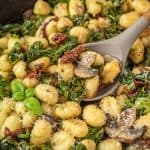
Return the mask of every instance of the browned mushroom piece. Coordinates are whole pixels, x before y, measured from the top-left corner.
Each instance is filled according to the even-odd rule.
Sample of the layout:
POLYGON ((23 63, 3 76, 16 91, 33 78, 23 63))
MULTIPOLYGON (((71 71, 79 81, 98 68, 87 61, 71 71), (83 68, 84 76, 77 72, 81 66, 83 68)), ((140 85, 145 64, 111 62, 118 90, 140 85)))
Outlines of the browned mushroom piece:
POLYGON ((94 62, 96 58, 96 53, 89 53, 88 52, 84 53, 84 54, 81 58, 80 64, 83 66, 87 67, 91 67, 94 62))
POLYGON ((78 64, 74 70, 74 72, 77 77, 84 78, 89 78, 93 77, 98 74, 98 69, 94 69, 90 67, 86 67, 82 65, 79 64, 79 66, 78 64))
POLYGON ((147 128, 143 126, 144 127, 138 128, 132 128, 132 126, 136 119, 136 108, 132 107, 134 108, 130 108, 123 111, 118 119, 119 120, 113 120, 109 119, 109 121, 108 121, 106 126, 105 129, 106 134, 108 134, 108 136, 112 138, 116 138, 120 141, 124 143, 132 143, 136 140, 140 138, 145 132, 147 128))
POLYGON ((136 119, 136 108, 134 107, 127 109, 122 112, 119 117, 117 122, 118 126, 118 128, 125 129, 130 128, 132 126, 136 119))
POLYGON ((133 129, 135 128, 131 129, 120 130, 117 139, 118 137, 118 140, 124 143, 132 143, 136 140, 140 138, 142 135, 143 137, 143 135, 146 130, 146 128, 144 127, 140 127, 142 128, 133 129))

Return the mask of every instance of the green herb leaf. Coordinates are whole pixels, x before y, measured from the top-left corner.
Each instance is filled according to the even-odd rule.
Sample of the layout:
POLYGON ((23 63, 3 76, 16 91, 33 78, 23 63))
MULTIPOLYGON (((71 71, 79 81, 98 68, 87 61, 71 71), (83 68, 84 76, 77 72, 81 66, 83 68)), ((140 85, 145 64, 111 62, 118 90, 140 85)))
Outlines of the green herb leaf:
POLYGON ((64 96, 65 97, 69 100, 76 101, 76 102, 80 102, 84 97, 86 93, 85 85, 84 84, 84 80, 78 78, 75 78, 71 79, 71 80, 67 82, 61 81, 58 83, 57 87, 59 90, 60 95, 64 96))
POLYGON ((8 59, 13 65, 20 61, 24 59, 24 55, 25 54, 21 53, 20 49, 21 51, 21 45, 20 44, 16 42, 13 49, 8 53, 8 59))
POLYGON ((5 80, 0 74, 0 99, 5 98, 3 97, 8 97, 10 94, 10 90, 9 81, 5 80))
POLYGON ((16 79, 12 81, 10 85, 11 85, 11 89, 12 93, 19 92, 20 92, 24 93, 25 89, 24 85, 23 85, 22 81, 16 79))
POLYGON ((70 150, 87 150, 85 146, 81 143, 76 143, 76 144, 72 146, 70 150))
POLYGON ((25 90, 25 95, 26 99, 28 97, 33 97, 35 94, 35 89, 33 88, 29 88, 25 90))
POLYGON ((15 94, 14 92, 12 96, 15 101, 23 101, 24 99, 24 92, 15 92, 15 94))
POLYGON ((26 98, 24 102, 25 106, 29 111, 38 116, 42 115, 43 111, 42 113, 42 108, 38 99, 34 97, 28 97, 30 98, 26 98))
POLYGON ((18 137, 22 139, 29 139, 30 137, 30 131, 27 129, 25 134, 19 134, 18 137))
POLYGON ((90 20, 90 18, 89 14, 85 13, 81 15, 77 14, 79 15, 75 15, 71 18, 72 20, 74 25, 77 26, 84 26, 85 22, 90 20))
POLYGON ((103 128, 99 128, 89 127, 89 131, 88 134, 86 138, 89 139, 94 140, 96 143, 97 144, 100 142, 103 137, 104 131, 104 129, 103 128))

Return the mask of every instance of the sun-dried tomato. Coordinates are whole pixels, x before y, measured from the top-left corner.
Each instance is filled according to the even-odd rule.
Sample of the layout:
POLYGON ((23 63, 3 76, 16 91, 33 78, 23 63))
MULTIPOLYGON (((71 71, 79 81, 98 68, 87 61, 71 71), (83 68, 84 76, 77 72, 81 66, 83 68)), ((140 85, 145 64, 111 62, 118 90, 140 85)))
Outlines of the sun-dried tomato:
POLYGON ((66 34, 62 33, 56 33, 52 38, 53 42, 54 40, 56 44, 59 45, 64 43, 68 38, 66 34))
POLYGON ((65 54, 61 57, 60 62, 63 63, 72 63, 76 61, 82 52, 86 50, 84 46, 80 45, 78 46, 72 50, 64 53, 65 54))

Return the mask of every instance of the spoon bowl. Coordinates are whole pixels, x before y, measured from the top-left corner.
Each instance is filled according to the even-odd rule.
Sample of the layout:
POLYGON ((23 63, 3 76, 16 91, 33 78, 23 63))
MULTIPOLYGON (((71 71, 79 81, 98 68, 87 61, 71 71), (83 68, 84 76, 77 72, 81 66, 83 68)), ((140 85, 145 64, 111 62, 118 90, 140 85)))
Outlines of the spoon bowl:
POLYGON ((99 100, 103 97, 105 96, 112 95, 118 86, 119 84, 119 78, 123 73, 128 55, 132 46, 132 45, 134 42, 144 30, 145 29, 150 25, 150 10, 149 10, 133 25, 129 28, 117 36, 110 39, 99 42, 85 44, 84 47, 92 50, 103 55, 103 56, 108 55, 116 58, 121 62, 122 66, 120 75, 115 79, 113 83, 103 88, 99 89, 98 93, 97 93, 96 97, 88 99, 83 99, 83 101, 94 101, 99 100))

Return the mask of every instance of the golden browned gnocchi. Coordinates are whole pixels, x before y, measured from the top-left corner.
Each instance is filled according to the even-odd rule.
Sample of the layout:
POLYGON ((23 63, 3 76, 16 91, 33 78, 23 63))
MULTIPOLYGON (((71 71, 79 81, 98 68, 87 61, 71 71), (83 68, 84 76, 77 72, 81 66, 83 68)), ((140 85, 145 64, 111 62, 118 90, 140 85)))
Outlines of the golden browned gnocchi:
POLYGON ((21 119, 22 125, 22 127, 25 128, 33 127, 33 125, 36 120, 36 116, 33 114, 29 112, 27 112, 23 114, 22 117, 22 121, 21 119))
POLYGON ((70 35, 75 36, 78 38, 78 43, 81 44, 85 43, 87 41, 88 35, 88 30, 86 28, 79 26, 75 26, 77 27, 73 27, 70 31, 70 35))
POLYGON ((57 28, 59 32, 63 31, 65 29, 70 29, 73 25, 72 21, 70 19, 66 17, 60 17, 57 24, 57 28))
POLYGON ((5 49, 7 49, 8 45, 8 38, 7 37, 4 37, 0 38, 0 48, 5 49))
POLYGON ((49 141, 50 138, 52 133, 52 127, 50 123, 46 120, 44 120, 40 119, 36 121, 33 128, 31 133, 30 142, 33 144, 41 144, 46 142, 49 141))
POLYGON ((109 149, 114 150, 122 150, 122 144, 118 141, 114 139, 107 139, 105 140, 101 143, 99 145, 98 150, 111 150, 109 149))
POLYGON ((71 16, 73 16, 79 14, 83 14, 85 9, 83 3, 82 4, 81 0, 70 0, 69 5, 69 12, 71 16))
POLYGON ((61 78, 63 79, 61 80, 67 81, 72 79, 74 74, 74 65, 72 63, 68 63, 64 64, 59 63, 58 65, 58 69, 57 70, 60 77, 61 78))
POLYGON ((69 102, 66 102, 62 104, 58 104, 55 106, 54 113, 55 116, 61 119, 69 119, 77 117, 81 114, 81 108, 79 104, 75 102, 71 101, 67 101, 69 102))
POLYGON ((80 138, 85 137, 88 133, 88 127, 86 123, 86 122, 83 121, 78 119, 72 119, 68 120, 63 120, 62 125, 63 129, 67 132, 71 134, 73 137, 77 137, 80 138))
POLYGON ((95 105, 91 104, 93 105, 89 105, 85 106, 85 108, 83 110, 83 115, 82 113, 83 121, 84 119, 87 123, 88 124, 91 126, 96 127, 103 127, 101 126, 105 125, 106 121, 106 116, 103 110, 102 110, 95 105))
POLYGON ((67 3, 59 3, 55 6, 54 11, 54 15, 60 17, 64 17, 69 15, 68 8, 68 7, 67 3))
POLYGON ((121 110, 121 106, 114 97, 108 96, 106 97, 104 97, 100 102, 100 106, 102 110, 106 113, 109 113, 111 116, 116 117, 120 114, 121 110))
POLYGON ((27 111, 23 102, 16 102, 15 104, 15 108, 14 108, 17 114, 20 115, 24 115, 27 111))
POLYGON ((96 76, 88 79, 86 79, 85 83, 86 91, 87 89, 86 94, 86 96, 87 98, 91 98, 95 96, 97 94, 98 88, 100 84, 99 77, 97 74, 96 76))
POLYGON ((94 16, 95 16, 101 13, 102 9, 101 3, 100 5, 96 0, 90 1, 92 0, 86 0, 87 12, 93 15, 94 16))
POLYGON ((139 39, 137 39, 133 45, 130 53, 130 56, 129 56, 132 61, 136 64, 137 64, 141 63, 144 59, 144 46, 141 40, 139 39))
POLYGON ((38 0, 35 4, 33 12, 37 15, 48 15, 52 10, 49 4, 43 0, 38 0))
POLYGON ((73 137, 73 136, 66 132, 62 131, 59 131, 55 133, 52 138, 51 142, 53 150, 70 150, 71 146, 74 144, 75 140, 73 137))
POLYGON ((51 106, 48 104, 44 102, 42 104, 42 109, 44 114, 51 115, 53 114, 53 110, 52 106, 51 106))
POLYGON ((34 70, 38 67, 40 67, 44 70, 46 70, 50 65, 50 59, 47 57, 42 57, 30 63, 29 66, 30 69, 34 70))
POLYGON ((52 105, 56 104, 58 100, 58 92, 56 88, 52 86, 45 84, 40 84, 38 85, 37 85, 35 89, 36 95, 40 100, 49 104, 52 105))
POLYGON ((5 55, 0 56, 0 70, 6 72, 11 70, 12 69, 12 65, 8 60, 8 55, 4 54, 5 55))
POLYGON ((14 65, 12 70, 16 77, 16 78, 20 78, 23 79, 27 74, 26 69, 27 65, 26 62, 22 61, 20 61, 14 65))
POLYGON ((93 140, 87 139, 85 139, 80 142, 85 146, 87 150, 95 150, 96 148, 96 144, 93 140))
POLYGON ((14 113, 12 114, 6 118, 2 126, 1 131, 1 132, 4 137, 5 130, 7 127, 10 131, 14 131, 21 128, 22 124, 21 126, 21 121, 19 117, 18 118, 17 114, 14 113))
POLYGON ((132 5, 135 10, 140 14, 144 14, 144 12, 148 10, 149 8, 150 10, 150 1, 148 0, 133 0, 132 5))
POLYGON ((119 61, 115 60, 113 60, 107 63, 106 64, 104 67, 104 68, 101 74, 103 79, 103 83, 106 84, 112 83, 113 81, 118 75, 121 71, 120 65, 119 61))
POLYGON ((35 87, 38 83, 38 79, 35 78, 25 77, 23 81, 24 86, 27 88, 35 87))
POLYGON ((136 11, 132 11, 130 12, 129 12, 125 14, 123 14, 120 18, 119 22, 122 27, 127 28, 134 24, 139 18, 140 17, 138 13, 136 11))

